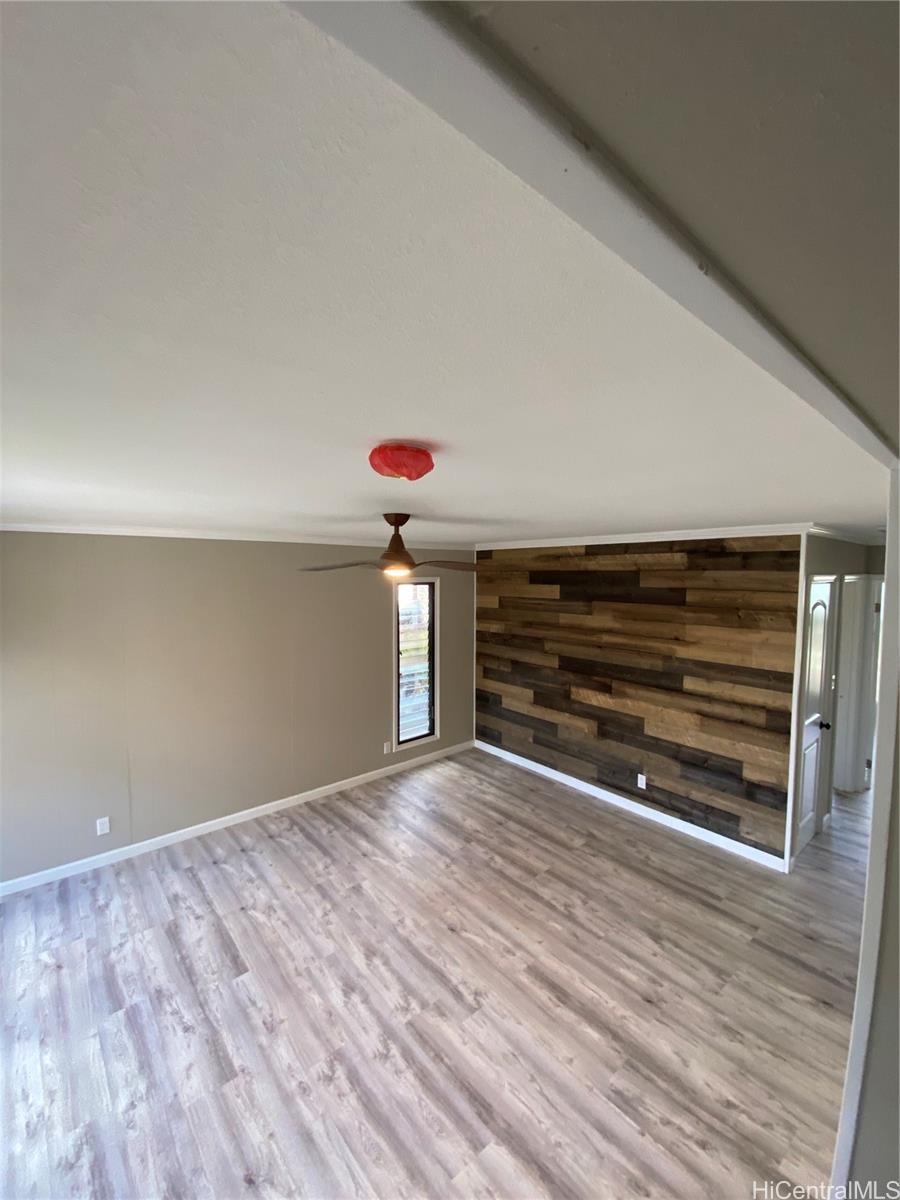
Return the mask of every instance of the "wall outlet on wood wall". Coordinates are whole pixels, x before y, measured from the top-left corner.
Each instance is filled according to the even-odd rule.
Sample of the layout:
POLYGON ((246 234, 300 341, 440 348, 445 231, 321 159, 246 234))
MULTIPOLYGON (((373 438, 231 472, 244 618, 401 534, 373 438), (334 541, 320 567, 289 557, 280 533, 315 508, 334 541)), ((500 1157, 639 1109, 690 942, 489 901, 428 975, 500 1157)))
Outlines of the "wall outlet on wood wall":
POLYGON ((640 789, 646 789, 647 785, 647 778, 645 774, 638 773, 637 778, 637 787, 640 789))

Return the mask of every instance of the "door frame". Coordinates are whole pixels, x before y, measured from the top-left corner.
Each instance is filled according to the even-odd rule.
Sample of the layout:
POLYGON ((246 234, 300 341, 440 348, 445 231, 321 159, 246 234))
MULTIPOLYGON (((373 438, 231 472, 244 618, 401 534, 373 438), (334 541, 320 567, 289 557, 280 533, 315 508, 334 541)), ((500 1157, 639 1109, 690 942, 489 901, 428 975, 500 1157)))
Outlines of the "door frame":
MULTIPOLYGON (((828 666, 831 678, 828 696, 829 700, 825 717, 831 726, 827 742, 827 754, 823 760, 817 785, 815 813, 815 834, 822 832, 830 822, 833 796, 834 761, 837 738, 839 679, 838 641, 843 614, 843 575, 833 577, 832 604, 828 619, 827 642, 828 666)), ((813 582, 822 581, 827 577, 815 576, 813 582)))
POLYGON ((800 756, 802 752, 802 721, 801 712, 802 684, 805 665, 805 631, 808 585, 806 570, 808 531, 804 531, 801 536, 800 558, 798 570, 798 586, 795 628, 795 647, 791 709, 791 722, 787 790, 787 804, 785 817, 784 870, 787 874, 792 870, 794 862, 794 814, 799 807, 796 796, 800 775, 800 756))
MULTIPOLYGON (((792 731, 793 746, 789 784, 789 811, 786 825, 785 862, 788 870, 792 868, 798 854, 800 814, 799 791, 801 785, 808 639, 808 610, 811 585, 816 582, 832 584, 832 596, 828 611, 826 641, 826 676, 830 676, 827 709, 823 708, 824 717, 834 725, 837 672, 836 650, 841 600, 841 576, 832 572, 802 576, 798 602, 797 645, 795 658, 794 715, 792 731)), ((832 727, 826 746, 825 756, 819 759, 815 807, 815 834, 824 829, 826 815, 830 812, 830 789, 833 776, 834 732, 832 727)))
POLYGON ((877 709, 877 672, 880 635, 880 595, 884 578, 878 573, 856 573, 844 575, 841 580, 841 605, 836 657, 838 680, 833 771, 836 776, 839 767, 849 768, 849 774, 837 780, 837 786, 856 794, 871 786, 871 770, 877 709))

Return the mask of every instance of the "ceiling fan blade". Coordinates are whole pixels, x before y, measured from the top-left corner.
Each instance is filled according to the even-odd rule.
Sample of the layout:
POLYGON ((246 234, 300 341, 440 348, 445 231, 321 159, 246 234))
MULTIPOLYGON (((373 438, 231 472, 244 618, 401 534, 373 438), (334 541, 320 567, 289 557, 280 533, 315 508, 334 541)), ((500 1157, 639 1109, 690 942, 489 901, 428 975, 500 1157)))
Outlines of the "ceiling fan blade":
POLYGON ((471 573, 476 571, 476 564, 467 562, 447 560, 424 560, 426 561, 416 563, 415 570, 425 566, 432 566, 441 569, 448 569, 462 571, 471 573))
POLYGON ((379 567, 379 560, 370 560, 356 561, 297 568, 301 572, 318 572, 336 570, 359 567, 379 567))

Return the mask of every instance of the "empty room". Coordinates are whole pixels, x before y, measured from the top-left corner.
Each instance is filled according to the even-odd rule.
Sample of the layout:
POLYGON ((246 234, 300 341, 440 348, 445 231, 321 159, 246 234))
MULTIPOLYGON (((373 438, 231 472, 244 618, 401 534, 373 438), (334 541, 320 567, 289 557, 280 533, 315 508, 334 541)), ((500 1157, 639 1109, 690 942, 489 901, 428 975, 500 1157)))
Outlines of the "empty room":
POLYGON ((6 2, 0 3, 2 54, 2 530, 0 534, 0 1197, 4 1200, 886 1200, 900 1195, 898 1091, 898 5, 891 0, 560 2, 6 2))

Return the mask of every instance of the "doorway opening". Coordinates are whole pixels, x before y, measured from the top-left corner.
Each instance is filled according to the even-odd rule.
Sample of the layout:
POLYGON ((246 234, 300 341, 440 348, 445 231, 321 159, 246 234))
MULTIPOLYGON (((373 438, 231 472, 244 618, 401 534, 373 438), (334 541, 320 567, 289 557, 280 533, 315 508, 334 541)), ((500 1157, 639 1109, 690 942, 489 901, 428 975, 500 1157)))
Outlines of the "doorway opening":
POLYGON ((882 576, 856 575, 813 575, 807 581, 800 699, 802 715, 792 853, 795 860, 814 839, 818 850, 829 850, 854 861, 865 862, 871 811, 871 789, 878 694, 878 653, 880 640, 882 576))

